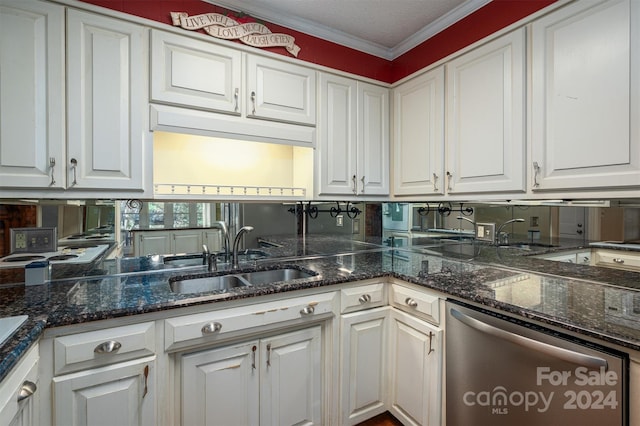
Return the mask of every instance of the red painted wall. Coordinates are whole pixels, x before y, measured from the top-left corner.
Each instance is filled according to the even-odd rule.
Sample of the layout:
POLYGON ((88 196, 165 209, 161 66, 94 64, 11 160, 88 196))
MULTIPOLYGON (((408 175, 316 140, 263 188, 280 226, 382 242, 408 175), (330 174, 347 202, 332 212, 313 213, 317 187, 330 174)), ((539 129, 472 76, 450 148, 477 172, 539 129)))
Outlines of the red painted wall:
MULTIPOLYGON (((315 37, 273 24, 265 23, 271 31, 284 33, 295 37, 297 45, 302 47, 297 59, 390 83, 394 82, 451 54, 458 50, 535 12, 555 2, 557 0, 493 0, 492 2, 431 38, 393 61, 389 61, 315 37)), ((186 12, 190 15, 205 13, 226 13, 225 9, 197 0, 160 0, 152 2, 148 0, 83 0, 84 2, 165 23, 171 25, 170 12, 186 12)), ((286 49, 277 47, 265 49, 290 57, 286 49)))

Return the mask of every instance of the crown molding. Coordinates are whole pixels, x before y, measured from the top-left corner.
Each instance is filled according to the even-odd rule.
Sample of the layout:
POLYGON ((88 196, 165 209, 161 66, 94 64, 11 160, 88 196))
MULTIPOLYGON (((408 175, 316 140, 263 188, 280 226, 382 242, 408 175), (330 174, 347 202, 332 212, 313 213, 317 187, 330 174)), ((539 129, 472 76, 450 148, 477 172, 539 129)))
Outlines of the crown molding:
POLYGON ((470 0, 440 18, 392 48, 388 48, 379 44, 362 39, 303 18, 285 15, 268 7, 251 4, 241 0, 202 0, 202 1, 237 12, 245 12, 254 17, 347 47, 391 61, 422 43, 448 27, 489 3, 492 0, 470 0))

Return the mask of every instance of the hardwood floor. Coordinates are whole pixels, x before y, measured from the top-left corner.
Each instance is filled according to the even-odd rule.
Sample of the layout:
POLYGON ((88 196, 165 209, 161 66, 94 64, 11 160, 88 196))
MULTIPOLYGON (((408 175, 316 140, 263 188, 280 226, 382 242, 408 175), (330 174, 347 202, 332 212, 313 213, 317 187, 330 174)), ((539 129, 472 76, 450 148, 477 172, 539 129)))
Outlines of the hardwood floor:
POLYGON ((402 426, 402 423, 399 421, 388 412, 379 415, 373 418, 358 424, 357 426, 402 426))

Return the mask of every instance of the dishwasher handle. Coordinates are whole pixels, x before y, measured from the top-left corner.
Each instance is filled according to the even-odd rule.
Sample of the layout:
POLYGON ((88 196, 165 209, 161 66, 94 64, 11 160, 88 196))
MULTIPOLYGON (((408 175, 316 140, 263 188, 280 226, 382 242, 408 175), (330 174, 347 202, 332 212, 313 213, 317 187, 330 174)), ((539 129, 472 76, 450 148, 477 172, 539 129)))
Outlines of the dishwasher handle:
POLYGON ((593 369, 598 369, 602 367, 608 370, 608 364, 605 359, 580 353, 538 341, 500 329, 463 313, 451 307, 450 312, 452 316, 466 325, 479 331, 510 342, 532 350, 534 350, 556 358, 593 369))

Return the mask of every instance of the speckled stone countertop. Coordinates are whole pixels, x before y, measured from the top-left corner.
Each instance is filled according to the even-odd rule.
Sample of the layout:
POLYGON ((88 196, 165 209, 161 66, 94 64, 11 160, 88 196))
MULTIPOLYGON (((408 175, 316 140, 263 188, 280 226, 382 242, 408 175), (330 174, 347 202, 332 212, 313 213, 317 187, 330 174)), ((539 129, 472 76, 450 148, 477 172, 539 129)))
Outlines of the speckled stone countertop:
POLYGON ((361 242, 327 237, 279 240, 280 247, 268 249, 273 258, 248 265, 248 270, 265 269, 286 265, 319 273, 318 278, 192 295, 172 293, 168 283, 170 278, 184 274, 205 273, 205 266, 197 266, 186 269, 169 269, 146 258, 121 259, 97 265, 95 270, 110 274, 57 280, 41 286, 7 285, 0 288, 0 315, 5 316, 28 314, 29 319, 8 342, 0 348, 0 379, 4 378, 19 358, 42 334, 46 327, 55 327, 184 307, 280 293, 380 277, 390 276, 442 292, 454 298, 473 302, 571 331, 635 351, 640 351, 640 323, 613 320, 605 311, 604 299, 607 292, 640 296, 640 274, 629 272, 549 261, 533 257, 535 251, 479 245, 458 245, 448 246, 427 244, 408 250, 391 249, 380 246, 378 241, 361 242), (517 297, 519 286, 530 286, 538 296, 533 298, 517 297))

